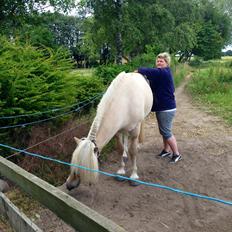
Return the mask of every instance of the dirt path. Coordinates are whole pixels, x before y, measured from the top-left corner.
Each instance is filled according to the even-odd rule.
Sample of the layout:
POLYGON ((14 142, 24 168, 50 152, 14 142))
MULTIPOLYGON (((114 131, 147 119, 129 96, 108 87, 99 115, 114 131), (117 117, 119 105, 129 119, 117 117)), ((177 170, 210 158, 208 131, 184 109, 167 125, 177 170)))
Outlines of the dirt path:
MULTIPOLYGON (((185 87, 187 80, 177 89, 176 93, 178 108, 177 115, 175 119, 174 128, 174 133, 177 139, 180 151, 183 156, 183 160, 176 164, 169 164, 167 158, 163 159, 157 159, 156 154, 160 152, 162 142, 158 130, 154 115, 150 115, 146 122, 145 131, 146 137, 144 145, 140 148, 140 154, 138 158, 138 167, 141 180, 147 181, 185 190, 191 192, 210 196, 232 201, 232 128, 227 126, 218 118, 210 115, 192 104, 191 99, 185 92, 185 87)), ((228 232, 232 231, 232 206, 229 206, 214 202, 181 195, 176 193, 161 189, 144 186, 133 187, 129 186, 128 182, 117 182, 111 178, 105 176, 101 176, 99 185, 91 188, 83 185, 76 189, 70 192, 73 197, 125 228, 129 232, 166 232, 170 231, 187 232, 228 232)), ((108 172, 115 172, 119 165, 117 153, 113 152, 109 157, 109 161, 100 168, 108 172)), ((74 231, 63 226, 61 231, 74 231)), ((50 230, 43 228, 47 231, 54 231, 50 230)))

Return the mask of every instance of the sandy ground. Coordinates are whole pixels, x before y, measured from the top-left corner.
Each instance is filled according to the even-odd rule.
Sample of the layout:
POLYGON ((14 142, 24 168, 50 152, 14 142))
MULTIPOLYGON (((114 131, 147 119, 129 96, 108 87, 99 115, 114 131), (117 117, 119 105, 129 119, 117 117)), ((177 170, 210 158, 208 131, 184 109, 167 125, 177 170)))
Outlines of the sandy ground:
MULTIPOLYGON (((232 201, 232 128, 226 125, 218 118, 210 114, 192 103, 191 98, 186 94, 185 89, 186 80, 177 90, 176 94, 178 109, 174 125, 174 133, 176 137, 183 160, 176 164, 169 164, 168 158, 160 159, 155 156, 162 148, 162 141, 158 131, 157 124, 152 114, 146 119, 145 133, 146 137, 138 158, 138 170, 141 180, 181 189, 187 191, 221 199, 232 201)), ((72 190, 69 194, 75 198, 123 227, 129 232, 166 232, 170 231, 187 232, 232 232, 232 206, 225 205, 220 203, 182 195, 162 189, 140 185, 136 187, 131 187, 128 182, 118 182, 109 177, 101 176, 99 184, 95 187, 90 187, 82 185, 77 189, 72 190)), ((109 157, 108 162, 101 166, 101 170, 114 173, 117 169, 119 164, 119 158, 115 151, 109 157)), ((63 226, 62 231, 73 231, 70 228, 63 226)))
MULTIPOLYGON (((183 160, 176 164, 169 164, 168 158, 158 159, 155 154, 160 153, 162 141, 158 131, 157 124, 152 113, 146 120, 145 132, 146 138, 144 143, 140 150, 138 161, 138 170, 141 180, 181 189, 187 191, 221 199, 232 201, 232 128, 226 125, 218 118, 209 114, 201 107, 194 105, 185 90, 186 81, 177 89, 176 94, 178 109, 174 125, 174 133, 176 137, 183 160)), ((140 185, 136 187, 131 187, 128 182, 118 182, 109 177, 101 176, 99 184, 95 187, 90 187, 82 185, 77 189, 72 190, 69 194, 88 206, 117 223, 130 232, 166 232, 170 231, 187 232, 228 232, 232 231, 232 206, 225 205, 220 203, 182 195, 162 189, 140 185)), ((109 157, 108 162, 102 165, 101 169, 108 172, 115 172, 119 164, 119 158, 115 151, 109 157)), ((62 231, 69 231, 68 227, 62 231)))
MULTIPOLYGON (((185 92, 186 81, 177 89, 176 94, 178 109, 174 125, 174 131, 183 159, 176 164, 169 164, 168 158, 160 159, 156 157, 162 148, 162 141, 158 131, 157 124, 152 114, 147 118, 145 128, 145 141, 143 145, 140 149, 138 160, 138 173, 141 180, 180 189, 191 192, 222 199, 232 201, 232 128, 223 123, 219 118, 211 115, 207 112, 203 108, 193 104, 190 97, 185 92)), ((100 180, 98 185, 94 187, 80 185, 80 187, 69 192, 69 194, 81 202, 123 227, 129 232, 166 232, 170 231, 187 232, 232 232, 232 206, 226 205, 220 203, 182 195, 162 189, 140 185, 136 187, 130 186, 128 182, 118 182, 112 178, 104 176, 100 176, 100 180)), ((36 223, 39 227, 45 231, 75 231, 62 223, 49 212, 43 211, 36 223)), ((119 158, 115 151, 109 157, 108 161, 101 166, 101 170, 113 173, 119 168, 119 158)))

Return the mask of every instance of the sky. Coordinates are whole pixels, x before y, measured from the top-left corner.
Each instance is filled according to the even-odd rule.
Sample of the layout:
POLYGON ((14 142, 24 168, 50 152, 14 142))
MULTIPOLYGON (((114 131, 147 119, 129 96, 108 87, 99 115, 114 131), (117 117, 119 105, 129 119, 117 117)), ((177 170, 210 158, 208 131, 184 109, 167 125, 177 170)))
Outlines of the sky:
POLYGON ((224 52, 226 52, 228 50, 232 50, 232 43, 231 45, 227 46, 223 49, 221 50, 224 52))

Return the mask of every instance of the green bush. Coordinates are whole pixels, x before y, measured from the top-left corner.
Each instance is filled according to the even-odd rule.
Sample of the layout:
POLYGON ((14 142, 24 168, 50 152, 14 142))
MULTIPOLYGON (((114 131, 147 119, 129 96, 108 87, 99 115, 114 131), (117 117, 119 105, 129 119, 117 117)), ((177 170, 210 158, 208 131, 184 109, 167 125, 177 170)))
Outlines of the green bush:
POLYGON ((156 55, 153 53, 145 53, 141 55, 136 57, 131 61, 129 65, 131 66, 132 70, 138 69, 138 67, 154 67, 156 55))
POLYGON ((222 86, 218 81, 218 79, 216 75, 215 74, 213 69, 204 69, 206 70, 201 70, 197 72, 195 72, 190 83, 189 84, 189 89, 195 94, 207 94, 216 92, 220 92, 222 90, 222 86))
MULTIPOLYGON (((155 57, 157 56, 152 53, 148 53, 150 54, 144 54, 133 59, 130 63, 122 65, 115 65, 117 64, 112 65, 108 65, 100 66, 96 68, 95 75, 100 78, 102 79, 104 84, 107 85, 121 72, 123 71, 128 72, 132 72, 140 67, 154 67, 155 63, 155 57)), ((188 65, 184 64, 180 64, 176 61, 175 57, 172 57, 171 67, 174 77, 175 86, 178 87, 186 75, 190 72, 190 69, 188 65)))
POLYGON ((224 62, 225 66, 225 67, 230 68, 232 68, 232 61, 230 60, 224 62))
POLYGON ((37 49, 28 45, 23 46, 16 43, 9 42, 1 37, 0 42, 0 88, 1 86, 0 103, 1 107, 0 116, 24 114, 28 114, 53 108, 65 106, 74 102, 74 88, 69 75, 67 75, 67 71, 71 69, 73 64, 72 63, 67 52, 61 49, 55 51, 46 48, 42 49, 37 49))
POLYGON ((128 65, 121 65, 111 64, 109 65, 102 65, 97 67, 95 71, 95 75, 100 78, 101 78, 104 84, 105 85, 109 85, 110 83, 120 72, 124 71, 126 72, 130 71, 128 65))
POLYGON ((199 67, 203 64, 203 60, 199 57, 195 56, 192 58, 191 59, 189 63, 190 66, 195 67, 199 67))
MULTIPOLYGON (((0 37, 0 117, 7 116, 14 116, 24 114, 32 114, 57 108, 73 104, 76 101, 74 83, 69 74, 70 70, 73 66, 69 53, 63 49, 54 50, 47 48, 39 49, 29 45, 30 44, 23 45, 15 41, 9 41, 3 37, 0 37)), ((6 120, 0 119, 0 126, 5 126, 15 124, 19 124, 34 121, 40 119, 51 117, 55 113, 38 114, 33 117, 19 117, 6 120)))
POLYGON ((152 53, 145 53, 145 54, 135 57, 133 60, 126 64, 120 65, 113 64, 107 65, 103 65, 96 68, 95 75, 98 77, 103 79, 103 83, 106 85, 108 85, 119 73, 123 71, 128 72, 132 72, 140 67, 152 67, 154 66, 155 58, 156 56, 152 53))
POLYGON ((97 97, 95 101, 91 104, 90 104, 83 108, 85 112, 89 112, 88 111, 93 105, 96 106, 101 98, 102 95, 105 90, 106 87, 105 86, 103 83, 102 79, 92 76, 86 76, 82 74, 78 74, 76 71, 72 76, 73 80, 75 80, 75 85, 74 83, 75 91, 75 96, 77 100, 77 102, 84 102, 79 106, 83 106, 84 105, 96 96, 97 97))

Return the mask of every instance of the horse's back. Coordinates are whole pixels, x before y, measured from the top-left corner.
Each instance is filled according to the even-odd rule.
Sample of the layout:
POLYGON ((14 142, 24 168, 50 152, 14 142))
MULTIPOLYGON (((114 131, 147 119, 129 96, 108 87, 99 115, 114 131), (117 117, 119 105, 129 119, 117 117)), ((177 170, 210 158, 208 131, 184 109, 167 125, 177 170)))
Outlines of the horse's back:
POLYGON ((151 110, 152 105, 153 101, 153 97, 151 89, 145 78, 141 74, 137 73, 126 73, 122 72, 114 80, 113 87, 113 91, 112 93, 113 97, 110 103, 107 108, 108 113, 107 114, 111 115, 110 118, 114 118, 116 124, 118 124, 121 129, 126 128, 124 129, 133 128, 147 116, 151 110))
POLYGON ((95 119, 98 130, 97 135, 98 140, 104 140, 99 143, 103 144, 107 143, 117 132, 122 130, 127 131, 131 131, 138 127, 139 125, 149 113, 151 109, 153 101, 153 97, 151 89, 149 85, 145 79, 141 74, 137 73, 128 73, 122 72, 114 79, 109 87, 105 93, 98 106, 97 113, 95 119))
POLYGON ((141 74, 137 73, 121 73, 118 75, 124 75, 119 77, 123 78, 123 82, 117 89, 118 93, 117 95, 124 106, 131 110, 131 108, 134 108, 138 110, 143 110, 146 115, 150 112, 152 105, 153 101, 153 97, 151 89, 147 81, 141 74))

